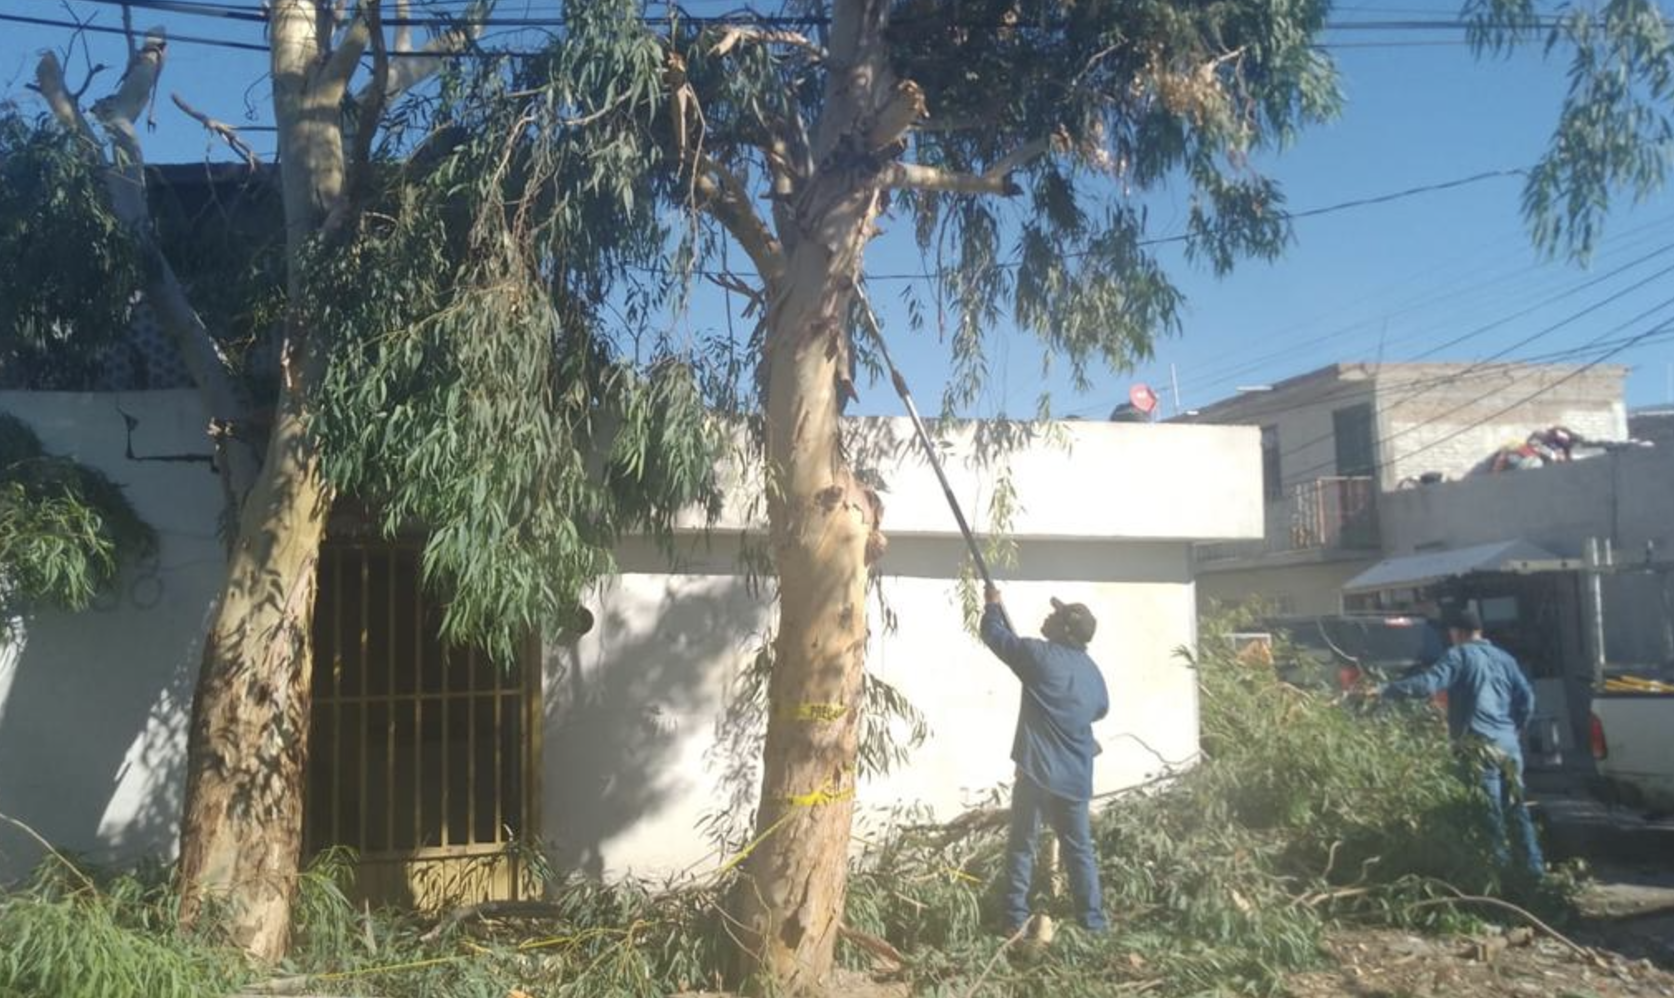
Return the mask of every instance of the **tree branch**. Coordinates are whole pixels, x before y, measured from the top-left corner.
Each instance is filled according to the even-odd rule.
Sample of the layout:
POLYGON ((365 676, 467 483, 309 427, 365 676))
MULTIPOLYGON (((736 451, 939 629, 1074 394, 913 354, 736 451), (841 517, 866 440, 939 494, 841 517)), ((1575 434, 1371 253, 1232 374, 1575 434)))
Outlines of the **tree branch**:
POLYGON ((54 116, 63 126, 98 148, 97 138, 65 84, 62 69, 55 54, 49 51, 43 53, 37 67, 35 89, 41 96, 54 116))
POLYGON ((916 163, 898 162, 889 165, 880 176, 880 182, 886 187, 897 189, 911 189, 975 195, 1017 196, 1022 190, 1011 180, 1009 173, 995 174, 972 174, 946 171, 916 163))
MULTIPOLYGON (((118 162, 112 163, 65 87, 61 68, 52 53, 44 54, 37 68, 37 87, 57 119, 89 141, 89 152, 103 168, 112 211, 151 265, 144 295, 173 340, 214 421, 238 426, 247 420, 251 408, 215 340, 189 302, 181 282, 155 241, 145 193, 144 163, 133 121, 145 106, 149 90, 139 89, 155 79, 152 41, 158 32, 150 33, 146 46, 137 49, 129 63, 128 77, 140 77, 138 84, 126 79, 118 92, 94 105, 118 153, 118 162)), ((242 498, 253 484, 261 463, 249 441, 233 441, 226 449, 228 459, 224 470, 230 486, 242 498)))
POLYGON ((825 61, 828 57, 824 48, 798 32, 749 26, 736 25, 728 27, 711 47, 711 53, 718 58, 724 56, 743 41, 765 45, 777 44, 791 46, 807 52, 817 61, 825 61))
POLYGON ((984 176, 1005 176, 1023 167, 1033 160, 1048 152, 1052 144, 1048 138, 1038 138, 1025 143, 992 164, 984 172, 984 176))
POLYGON ((409 0, 397 0, 396 7, 397 18, 399 22, 396 28, 394 38, 394 50, 398 53, 408 53, 412 51, 412 31, 410 23, 410 5, 409 0))
POLYGON ((372 36, 366 5, 358 9, 352 16, 349 27, 319 72, 319 83, 345 90, 372 36))
MULTIPOLYGON (((411 48, 402 48, 399 37, 397 50, 408 54, 392 64, 384 96, 386 106, 439 71, 446 57, 439 54, 430 57, 413 54, 411 48)), ((427 53, 445 53, 457 51, 475 40, 483 30, 482 20, 485 15, 485 4, 480 0, 475 0, 462 17, 463 26, 443 31, 432 38, 420 51, 427 53)), ((370 96, 367 92, 372 83, 357 96, 357 102, 362 104, 370 96)))
POLYGON ((952 172, 916 163, 904 162, 893 163, 882 173, 881 182, 887 187, 898 189, 913 189, 964 194, 989 194, 1010 197, 1020 195, 1021 189, 1011 180, 1011 174, 1032 160, 1046 153, 1051 147, 1050 139, 1040 138, 1026 143, 997 160, 980 174, 952 172))
POLYGON ((210 116, 196 109, 185 101, 178 93, 171 93, 171 99, 180 110, 196 120, 209 132, 223 139, 234 152, 241 156, 251 170, 255 170, 260 164, 255 152, 241 139, 236 128, 210 116))
POLYGON ((372 82, 367 88, 366 99, 360 106, 349 170, 348 196, 352 202, 366 197, 371 186, 372 148, 379 120, 385 107, 390 71, 390 62, 383 33, 381 0, 364 0, 362 14, 370 36, 373 50, 372 82))
POLYGON ((782 275, 785 264, 782 247, 756 211, 745 187, 738 177, 724 166, 706 155, 699 158, 696 165, 695 189, 706 199, 705 209, 721 223, 745 250, 770 290, 782 275))

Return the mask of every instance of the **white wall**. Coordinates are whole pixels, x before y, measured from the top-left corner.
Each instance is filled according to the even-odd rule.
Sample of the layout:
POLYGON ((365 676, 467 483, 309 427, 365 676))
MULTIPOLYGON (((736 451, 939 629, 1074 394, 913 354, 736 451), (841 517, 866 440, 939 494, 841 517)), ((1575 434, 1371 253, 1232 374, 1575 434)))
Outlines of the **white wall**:
MULTIPOLYGON (((990 523, 990 504, 1002 467, 1009 472, 1021 504, 1008 529, 1013 537, 1044 539, 1115 537, 1157 540, 1245 539, 1262 537, 1260 432, 1255 427, 1067 421, 1054 423, 1002 457, 981 445, 992 432, 972 424, 941 436, 944 468, 972 526, 980 531, 990 523)), ((857 465, 874 471, 885 483, 883 528, 890 537, 947 535, 954 529, 944 497, 906 418, 851 420, 845 437, 857 465)), ((765 513, 754 500, 760 493, 758 466, 728 470, 729 494, 716 530, 764 529, 765 513)), ((684 520, 688 528, 702 528, 696 516, 684 520)))
MULTIPOLYGON (((625 573, 604 585, 594 605, 596 629, 571 646, 549 648, 546 675, 548 723, 543 745, 543 832, 564 865, 598 875, 630 873, 658 877, 711 868, 722 861, 705 829, 717 825, 735 833, 747 824, 759 782, 754 728, 736 728, 724 719, 737 682, 770 634, 773 612, 767 594, 751 595, 727 543, 689 550, 688 574, 670 575, 653 551, 630 552, 625 573), (740 736, 742 752, 727 751, 740 736)), ((1091 651, 1107 678, 1113 710, 1096 731, 1105 749, 1095 769, 1099 792, 1133 785, 1163 768, 1159 757, 1185 764, 1197 753, 1197 711, 1195 679, 1175 650, 1195 644, 1195 597, 1188 573, 1188 545, 1179 542, 1025 543, 1003 586, 1018 630, 1035 634, 1052 595, 1089 604, 1101 623, 1091 651)), ((868 605, 873 631, 867 667, 925 714, 932 734, 903 767, 859 787, 861 821, 879 823, 898 807, 946 818, 984 802, 1011 780, 1010 750, 1019 696, 1016 678, 963 628, 954 581, 963 547, 953 538, 916 538, 891 546, 881 592, 898 624, 886 633, 875 597, 868 605)))
MULTIPOLYGON (((146 855, 173 855, 181 793, 187 712, 207 616, 225 566, 214 530, 221 502, 219 481, 207 463, 147 460, 158 456, 207 455, 206 420, 193 392, 115 393, 111 394, 0 393, 0 409, 29 422, 47 450, 101 469, 120 485, 140 516, 157 531, 160 546, 155 560, 128 569, 115 588, 82 614, 44 612, 25 622, 21 639, 0 655, 0 811, 28 823, 49 840, 98 861, 118 861, 146 855), (127 458, 123 411, 134 417, 133 460, 127 458)), ((26 871, 36 858, 35 848, 10 829, 0 829, 0 881, 26 871)))
MULTIPOLYGON (((594 608, 597 628, 570 647, 548 648, 542 827, 564 864, 596 874, 625 872, 661 876, 721 862, 702 830, 717 820, 733 831, 746 826, 757 789, 754 743, 734 752, 725 713, 737 679, 772 633, 771 595, 751 592, 739 568, 738 537, 761 529, 749 475, 737 475, 734 494, 709 544, 691 536, 677 572, 657 553, 629 545, 621 552, 623 574, 603 585, 594 608)), ((1100 791, 1129 786, 1160 770, 1163 759, 1190 761, 1197 746, 1196 684, 1174 651, 1195 644, 1196 602, 1189 564, 1190 540, 1256 538, 1262 532, 1259 434, 1247 427, 1056 423, 1059 441, 1037 438, 1006 458, 1020 510, 1009 531, 1020 540, 1020 564, 998 572, 1019 629, 1034 634, 1052 596, 1088 603, 1102 623, 1092 654, 1106 672, 1114 709, 1098 732, 1107 749, 1096 770, 1100 791)), ((873 818, 907 803, 945 818, 984 799, 1008 781, 1018 694, 1015 678, 964 630, 954 583, 964 551, 944 497, 902 420, 866 420, 850 425, 851 451, 885 481, 883 527, 891 539, 880 588, 898 626, 886 631, 877 601, 870 602, 869 667, 927 715, 933 735, 901 770, 860 787, 860 807, 873 818)), ((999 467, 980 463, 972 428, 953 435, 945 455, 954 490, 980 529, 999 467)))
MULTIPOLYGON (((23 640, 0 653, 0 811, 23 820, 63 847, 110 861, 173 854, 183 780, 185 731, 204 627, 225 569, 215 528, 220 508, 219 482, 208 464, 154 459, 208 454, 204 415, 193 393, 67 394, 0 392, 0 407, 33 425, 49 449, 103 470, 124 486, 138 513, 160 533, 159 557, 124 576, 117 592, 80 616, 44 613, 27 622, 23 640), (127 456, 123 411, 134 417, 133 460, 127 456)), ((542 830, 566 860, 587 871, 667 872, 704 858, 706 841, 696 823, 708 814, 746 820, 723 796, 728 760, 754 763, 752 752, 726 752, 726 707, 742 662, 759 646, 770 622, 770 602, 737 569, 738 528, 758 523, 739 494, 706 552, 692 531, 688 560, 673 572, 661 556, 630 542, 620 551, 624 572, 600 585, 595 630, 571 646, 547 648, 542 830)), ((1002 573, 1013 614, 1025 629, 1036 627, 1051 594, 1089 603, 1102 620, 1094 654, 1107 673, 1113 701, 1098 778, 1101 789, 1129 785, 1160 765, 1127 734, 1142 738, 1168 759, 1190 759, 1197 746, 1195 686, 1173 651, 1195 640, 1195 607, 1187 553, 1189 540, 1256 538, 1261 530, 1259 451, 1255 430, 1241 428, 1062 424, 1071 449, 1039 448, 1013 456, 1022 511, 1012 528, 1022 540, 1022 564, 1002 573)), ((872 667, 929 715, 933 735, 907 768, 861 793, 865 809, 911 800, 946 815, 1005 782, 1017 691, 1011 675, 962 630, 952 586, 962 550, 938 487, 897 420, 856 425, 857 445, 886 440, 866 454, 887 480, 885 528, 895 540, 886 559, 883 596, 901 623, 890 634, 873 603, 872 667)), ((949 471, 980 524, 994 473, 977 465, 970 430, 954 437, 949 471)), ((0 831, 0 879, 22 873, 35 859, 32 847, 0 831)), ((732 781, 754 795, 753 771, 732 781)))

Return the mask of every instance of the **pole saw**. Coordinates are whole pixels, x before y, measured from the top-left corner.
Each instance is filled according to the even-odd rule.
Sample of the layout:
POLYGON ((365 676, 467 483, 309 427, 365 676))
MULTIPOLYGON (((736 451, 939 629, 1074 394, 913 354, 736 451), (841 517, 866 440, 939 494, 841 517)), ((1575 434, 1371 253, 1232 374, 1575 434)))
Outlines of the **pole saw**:
MULTIPOLYGON (((902 401, 909 419, 939 482, 947 503, 956 521, 978 573, 986 588, 996 588, 984 557, 946 475, 936 448, 925 427, 904 377, 894 363, 884 338, 871 312, 870 304, 866 302, 867 326, 876 344, 894 387, 902 401)), ((1014 629, 1003 604, 998 609, 1008 629, 1014 629)))

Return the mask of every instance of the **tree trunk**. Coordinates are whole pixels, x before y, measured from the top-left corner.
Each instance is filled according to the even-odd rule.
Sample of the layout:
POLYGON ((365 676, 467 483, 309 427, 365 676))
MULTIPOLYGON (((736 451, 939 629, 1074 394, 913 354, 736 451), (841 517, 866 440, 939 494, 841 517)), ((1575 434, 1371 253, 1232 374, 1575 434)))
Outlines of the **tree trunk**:
POLYGON ((226 586, 207 635, 193 707, 180 864, 182 925, 191 926, 207 909, 238 944, 259 960, 276 961, 287 951, 300 860, 305 763, 309 726, 311 663, 310 646, 316 565, 330 500, 294 404, 280 415, 273 433, 268 459, 243 511, 239 538, 231 555, 226 586))
POLYGON ((770 980, 789 994, 818 990, 832 966, 844 904, 867 634, 865 599, 869 563, 882 548, 878 498, 853 475, 841 446, 841 403, 849 378, 846 322, 855 271, 878 205, 876 190, 852 182, 824 202, 830 206, 816 224, 807 226, 787 264, 786 285, 769 315, 767 416, 768 512, 780 594, 780 611, 769 690, 768 719, 756 847, 746 865, 732 909, 740 928, 746 975, 770 980))
POLYGON ((284 380, 265 458, 254 487, 243 503, 224 590, 208 631, 193 706, 180 858, 181 924, 189 928, 211 911, 235 942, 260 961, 277 961, 288 947, 301 855, 306 754, 309 740, 312 624, 318 558, 332 497, 303 417, 312 391, 323 375, 327 346, 309 343, 302 315, 304 253, 329 215, 341 220, 345 171, 341 103, 352 61, 327 66, 313 0, 277 0, 269 10, 272 70, 287 240, 289 309, 282 360, 284 380))

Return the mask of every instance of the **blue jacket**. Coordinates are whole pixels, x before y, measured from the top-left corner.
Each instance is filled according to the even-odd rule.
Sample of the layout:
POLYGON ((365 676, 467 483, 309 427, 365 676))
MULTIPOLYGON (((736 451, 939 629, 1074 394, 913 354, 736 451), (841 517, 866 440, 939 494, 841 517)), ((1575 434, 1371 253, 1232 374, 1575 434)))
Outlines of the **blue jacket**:
POLYGON ((1520 735, 1533 713, 1534 690, 1513 656, 1481 639, 1453 647, 1428 668, 1409 677, 1384 685, 1382 695, 1397 698, 1424 698, 1445 690, 1448 695, 1448 719, 1450 735, 1457 740, 1469 732, 1482 737, 1514 757, 1521 757, 1520 735))
POLYGON ((1012 754, 1021 774, 1058 797, 1074 800, 1091 799, 1093 759, 1101 750, 1092 733, 1092 723, 1107 715, 1109 707, 1107 687, 1097 666, 1084 650, 1043 640, 1018 637, 1006 623, 996 604, 986 606, 980 626, 983 641, 1021 680, 1023 689, 1012 754))

